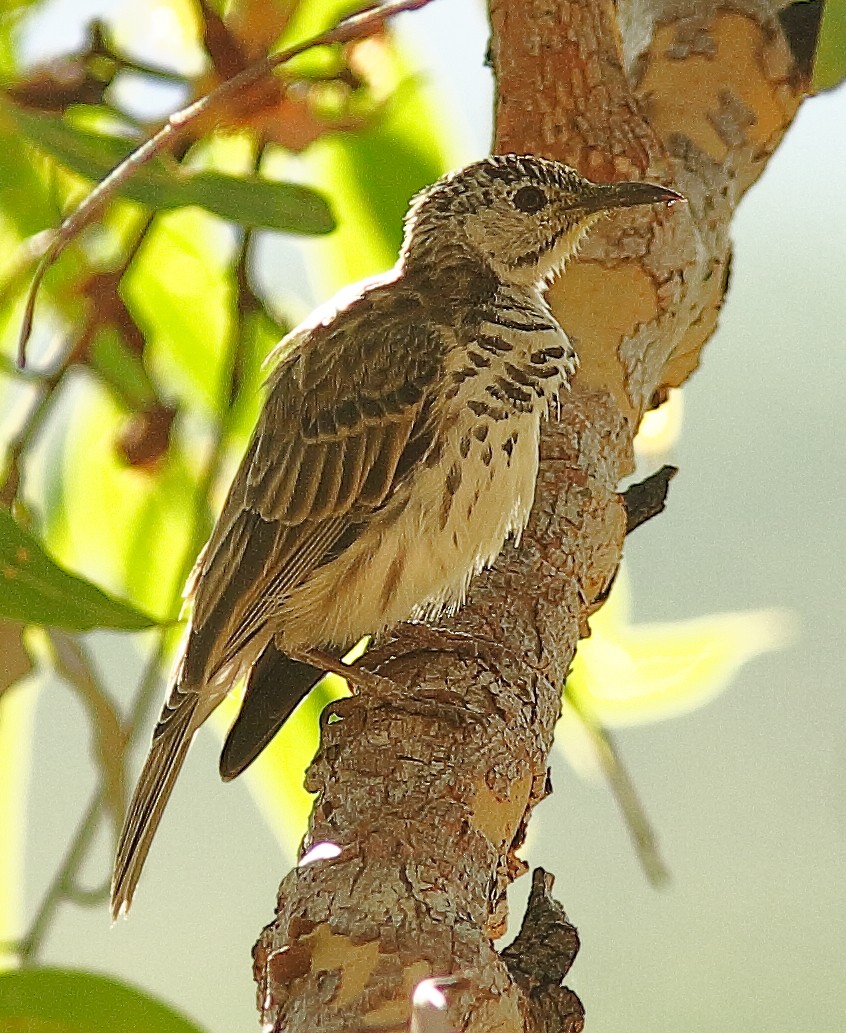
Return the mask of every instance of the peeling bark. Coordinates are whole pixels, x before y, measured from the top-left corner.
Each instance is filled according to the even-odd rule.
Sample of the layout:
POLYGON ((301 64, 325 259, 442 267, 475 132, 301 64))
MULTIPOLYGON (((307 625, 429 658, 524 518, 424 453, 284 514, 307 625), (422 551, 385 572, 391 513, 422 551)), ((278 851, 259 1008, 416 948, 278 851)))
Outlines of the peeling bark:
MULTIPOLYGON (((533 152, 568 162, 593 179, 652 178, 684 192, 690 204, 611 217, 551 290, 552 305, 580 352, 581 367, 558 422, 546 425, 534 514, 520 547, 508 546, 494 568, 474 583, 470 601, 439 636, 408 625, 370 653, 367 664, 392 680, 397 688, 340 702, 324 720, 322 746, 306 780, 318 797, 304 850, 326 839, 342 848, 338 858, 303 864, 282 881, 275 920, 265 930, 254 952, 262 1021, 276 1030, 408 1029, 413 987, 423 978, 454 973, 463 977, 447 994, 450 1024, 463 1032, 581 1030, 581 1009, 557 979, 532 976, 511 948, 500 956, 491 942, 505 930, 507 886, 526 869, 518 854, 533 807, 549 794, 548 760, 564 677, 591 613, 603 602, 621 559, 628 512, 615 486, 632 470, 632 436, 651 401, 690 376, 715 325, 728 280, 731 213, 782 137, 808 87, 807 24, 794 57, 777 3, 662 0, 491 0, 492 53, 498 84, 495 151, 533 152)), ((541 873, 526 922, 530 931, 549 888, 541 873)))

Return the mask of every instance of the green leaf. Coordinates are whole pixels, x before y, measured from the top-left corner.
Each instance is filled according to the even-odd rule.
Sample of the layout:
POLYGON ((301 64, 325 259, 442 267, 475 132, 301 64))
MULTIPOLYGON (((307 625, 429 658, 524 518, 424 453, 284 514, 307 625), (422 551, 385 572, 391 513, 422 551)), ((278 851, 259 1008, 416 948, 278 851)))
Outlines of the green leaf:
POLYGON ((38 968, 0 974, 0 1030, 11 1030, 17 1033, 141 1033, 202 1033, 202 1028, 168 1006, 140 990, 111 978, 84 971, 38 968))
MULTIPOLYGON (((159 160, 143 165, 119 188, 119 194, 159 210, 197 205, 226 220, 251 228, 262 228, 301 234, 326 234, 334 229, 335 221, 328 204, 322 195, 303 185, 270 180, 256 175, 239 177, 208 170, 195 170, 159 160)), ((33 113, 6 105, 12 117, 29 140, 71 170, 91 180, 100 181, 133 150, 133 145, 125 140, 77 128, 59 117, 33 113)))
POLYGON ((206 213, 195 208, 167 213, 157 218, 121 287, 123 298, 146 339, 145 360, 155 381, 167 387, 168 394, 194 409, 200 407, 211 413, 221 413, 224 399, 228 398, 225 363, 226 347, 233 334, 233 278, 231 268, 231 234, 206 213))
POLYGON ((95 585, 83 578, 65 571, 48 556, 37 539, 18 525, 7 510, 0 509, 0 616, 29 623, 55 626, 74 631, 85 631, 97 628, 136 630, 149 627, 156 623, 152 618, 122 601, 108 595, 95 585))
MULTIPOLYGON (((0 203, 3 220, 14 226, 18 240, 52 226, 56 218, 56 208, 50 196, 48 185, 43 174, 44 161, 40 156, 36 162, 30 149, 18 147, 19 131, 13 121, 0 118, 0 203)), ((4 266, 10 257, 4 254, 2 259, 4 266)))
POLYGON ((846 79, 846 0, 826 0, 823 13, 814 67, 813 86, 816 91, 833 88, 846 79))
POLYGON ((201 475, 207 443, 192 437, 185 448, 180 433, 173 439, 165 457, 150 471, 128 467, 118 459, 113 443, 124 419, 120 409, 104 391, 91 390, 91 383, 77 383, 67 420, 61 430, 50 430, 43 443, 49 460, 34 470, 27 483, 33 498, 44 499, 45 539, 59 561, 75 569, 84 569, 110 590, 129 599, 133 605, 166 621, 173 620, 174 593, 181 587, 187 575, 184 559, 189 551, 195 554, 202 542, 194 542, 194 518, 197 478, 201 475))

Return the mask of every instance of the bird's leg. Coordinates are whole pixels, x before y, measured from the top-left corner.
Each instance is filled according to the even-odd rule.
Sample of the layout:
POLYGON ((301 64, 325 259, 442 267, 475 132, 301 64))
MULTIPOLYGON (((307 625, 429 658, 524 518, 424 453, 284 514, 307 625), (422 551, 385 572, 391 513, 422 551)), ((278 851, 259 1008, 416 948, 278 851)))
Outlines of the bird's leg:
POLYGON ((317 648, 309 648, 294 651, 286 650, 288 656, 295 660, 309 664, 317 668, 340 676, 359 689, 375 692, 395 692, 400 688, 393 680, 344 662, 331 654, 317 648))

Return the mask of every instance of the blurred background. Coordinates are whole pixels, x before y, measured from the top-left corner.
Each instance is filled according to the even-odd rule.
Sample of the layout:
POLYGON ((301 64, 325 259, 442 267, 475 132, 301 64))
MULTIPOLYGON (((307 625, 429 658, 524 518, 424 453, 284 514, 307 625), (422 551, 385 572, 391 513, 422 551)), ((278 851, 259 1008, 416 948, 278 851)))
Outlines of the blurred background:
MULTIPOLYGON (((846 292, 846 90, 811 98, 735 219, 732 288, 701 368, 639 444, 644 472, 667 460, 680 466, 664 512, 626 542, 626 583, 578 672, 583 686, 613 670, 628 683, 606 692, 648 691, 660 674, 664 695, 633 708, 636 725, 613 728, 614 739, 657 836, 670 881, 657 890, 647 880, 607 782, 598 776, 575 720, 567 721, 553 763, 554 795, 535 813, 525 857, 556 874, 555 892, 579 929, 583 948, 568 981, 583 1000, 591 1033, 677 1033, 714 1028, 841 1033, 846 1013, 841 957, 846 925, 846 635, 846 550, 843 539, 846 492, 846 292)), ((181 408, 165 473, 148 425, 121 439, 128 471, 116 473, 115 440, 126 431, 128 398, 147 385, 112 385, 107 343, 99 343, 100 367, 67 383, 26 470, 26 496, 39 502, 47 542, 60 560, 159 618, 172 612, 193 517, 200 541, 209 513, 190 499, 199 484, 218 500, 257 410, 258 361, 287 327, 343 283, 389 265, 395 254, 400 215, 410 194, 442 170, 488 153, 491 136, 492 80, 484 64, 487 30, 483 6, 473 0, 443 0, 395 22, 399 50, 378 41, 357 55, 368 89, 317 98, 341 130, 379 122, 345 150, 328 134, 295 158, 267 150, 261 172, 323 189, 341 226, 322 238, 258 233, 249 240, 253 333, 241 352, 241 392, 220 417, 220 351, 227 341, 233 276, 224 270, 241 240, 227 225, 195 208, 173 212, 145 243, 160 258, 137 265, 125 296, 133 320, 150 335, 149 367, 181 408), (136 529, 110 551, 103 536, 124 519, 136 529), (367 229, 390 222, 382 237, 367 229)), ((291 796, 314 742, 313 713, 306 714, 286 739, 288 765, 224 787, 217 778, 218 738, 204 729, 198 737, 158 835, 130 920, 111 927, 104 907, 61 906, 40 947, 38 961, 110 973, 149 988, 215 1033, 256 1027, 250 949, 273 914, 276 887, 293 859, 304 804, 291 796)), ((39 666, 12 698, 17 729, 34 722, 22 857, 24 894, 5 901, 8 938, 28 930, 98 783, 86 706, 39 666)), ((172 79, 124 71, 114 102, 143 120, 157 117, 187 100, 184 82, 203 64, 188 0, 56 0, 28 5, 11 36, 19 70, 86 46, 91 18, 104 17, 114 38, 138 62, 178 70, 172 79)), ((84 639, 95 672, 127 715, 158 631, 132 635, 98 631, 84 639)), ((34 367, 49 369, 67 340, 61 282, 81 259, 82 244, 69 249, 48 285, 30 351, 34 367)), ((139 232, 145 215, 127 202, 85 246, 106 264, 116 244, 139 232)), ((4 366, 0 380, 0 429, 9 437, 29 405, 27 391, 4 366)), ((246 175, 255 158, 236 136, 212 144, 196 159, 246 175)), ((80 876, 96 889, 111 862, 112 830, 103 820, 80 876)), ((11 357, 22 306, 18 295, 2 314, 3 353, 11 357)), ((153 714, 148 712, 132 758, 133 777, 145 749, 153 714)), ((518 923, 529 887, 525 877, 512 890, 513 917, 518 923)), ((619 710, 596 684, 597 708, 611 724, 619 710)), ((16 742, 13 808, 27 752, 16 742)), ((9 153, 0 160, 0 189, 14 187, 9 153)), ((306 16, 288 30, 297 39, 310 24, 306 16)), ((157 710, 162 685, 153 678, 152 707, 157 710)))

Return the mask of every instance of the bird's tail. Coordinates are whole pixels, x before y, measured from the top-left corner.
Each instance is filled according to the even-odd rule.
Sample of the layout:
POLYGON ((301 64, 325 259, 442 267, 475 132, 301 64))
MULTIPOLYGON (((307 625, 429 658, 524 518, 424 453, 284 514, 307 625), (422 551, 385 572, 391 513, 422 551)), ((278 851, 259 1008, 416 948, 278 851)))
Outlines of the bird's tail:
POLYGON ((154 836, 195 732, 200 722, 194 720, 200 698, 195 691, 188 692, 177 682, 166 703, 153 736, 153 742, 132 797, 119 839, 111 888, 111 912, 114 919, 127 912, 132 902, 134 892, 154 836))
POLYGON ((268 744, 300 703, 324 676, 323 671, 308 664, 289 658, 270 641, 249 673, 244 698, 239 712, 227 735, 220 758, 220 774, 223 781, 229 781, 242 773, 268 744))

